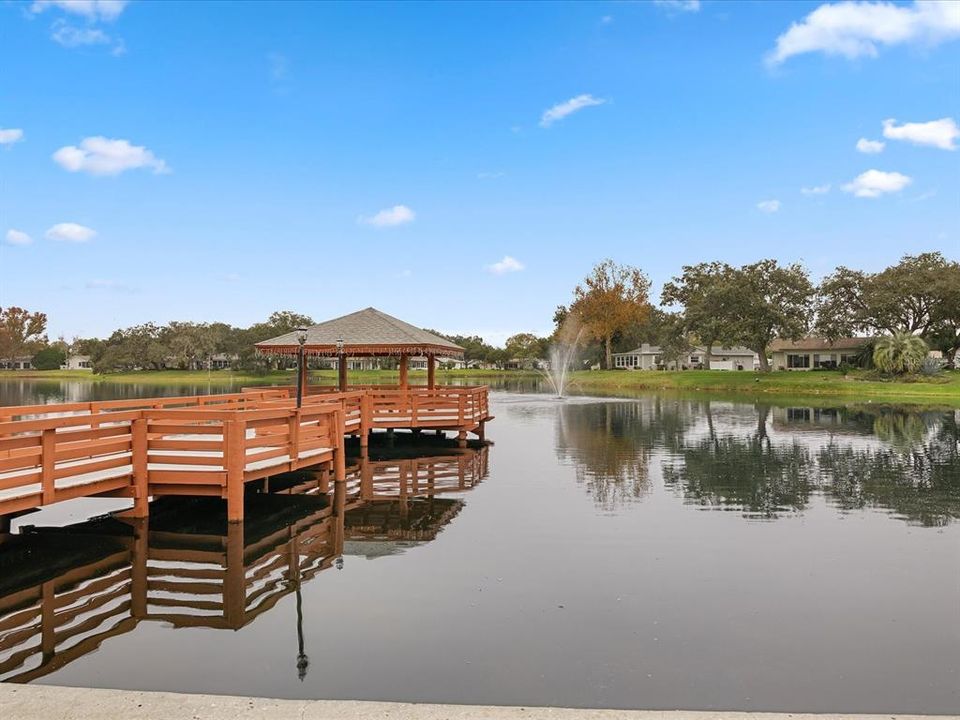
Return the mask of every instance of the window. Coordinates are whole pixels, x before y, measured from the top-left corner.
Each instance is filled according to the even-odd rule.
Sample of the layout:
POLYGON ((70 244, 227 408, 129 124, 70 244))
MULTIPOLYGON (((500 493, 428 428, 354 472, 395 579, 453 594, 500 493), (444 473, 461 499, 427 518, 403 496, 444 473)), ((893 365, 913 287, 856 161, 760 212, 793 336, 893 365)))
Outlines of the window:
POLYGON ((787 367, 793 369, 805 369, 810 367, 810 358, 809 354, 787 354, 787 367))
POLYGON ((701 357, 698 355, 691 355, 689 359, 690 363, 693 364, 699 364, 701 361, 701 357))
POLYGON ((842 365, 859 366, 859 362, 858 358, 856 354, 845 353, 841 353, 840 358, 840 364, 842 365))
POLYGON ((813 368, 836 368, 836 356, 831 353, 827 354, 814 354, 813 359, 813 368))

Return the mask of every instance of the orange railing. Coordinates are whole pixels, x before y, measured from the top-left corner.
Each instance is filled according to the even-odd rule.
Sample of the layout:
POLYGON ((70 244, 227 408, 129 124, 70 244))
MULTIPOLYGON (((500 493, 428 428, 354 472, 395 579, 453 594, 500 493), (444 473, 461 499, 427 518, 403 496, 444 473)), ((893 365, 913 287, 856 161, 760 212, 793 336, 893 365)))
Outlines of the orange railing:
POLYGON ((7 416, 32 418, 0 422, 0 515, 22 511, 77 497, 112 496, 133 497, 138 514, 145 514, 148 496, 173 494, 212 495, 227 498, 230 519, 242 518, 243 484, 256 479, 334 460, 343 455, 346 399, 329 398, 308 402, 299 410, 274 392, 256 397, 241 393, 217 404, 205 398, 179 398, 179 407, 124 410, 126 403, 93 412, 88 408, 53 406, 5 408, 7 416))

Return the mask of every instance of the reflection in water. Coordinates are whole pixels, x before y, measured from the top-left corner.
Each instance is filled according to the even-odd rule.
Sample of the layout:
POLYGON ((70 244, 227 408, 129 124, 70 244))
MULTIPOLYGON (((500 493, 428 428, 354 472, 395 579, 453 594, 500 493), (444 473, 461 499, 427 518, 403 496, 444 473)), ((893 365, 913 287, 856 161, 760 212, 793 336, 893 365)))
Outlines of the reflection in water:
POLYGON ((651 467, 659 467, 666 487, 680 494, 685 502, 708 508, 739 511, 749 518, 771 519, 805 510, 816 494, 842 510, 877 507, 916 525, 941 526, 960 516, 960 435, 956 411, 913 412, 890 408, 831 408, 751 406, 719 402, 678 401, 654 397, 632 402, 571 403, 559 407, 557 417, 557 455, 562 461, 574 463, 577 478, 601 507, 609 511, 643 497, 650 487, 651 467))
POLYGON ((181 628, 241 629, 293 592, 296 603, 296 674, 303 681, 310 663, 304 640, 302 586, 329 567, 343 568, 343 554, 371 554, 364 547, 431 541, 464 505, 462 500, 436 496, 470 489, 486 477, 487 447, 458 450, 434 447, 443 454, 421 457, 357 458, 348 469, 347 483, 332 483, 325 474, 279 477, 246 497, 247 511, 244 523, 227 523, 224 502, 209 498, 161 498, 151 503, 149 519, 137 521, 108 516, 61 528, 26 528, 18 534, 0 534, 0 681, 28 682, 49 674, 100 647, 109 638, 133 631, 140 622, 159 621, 181 628))

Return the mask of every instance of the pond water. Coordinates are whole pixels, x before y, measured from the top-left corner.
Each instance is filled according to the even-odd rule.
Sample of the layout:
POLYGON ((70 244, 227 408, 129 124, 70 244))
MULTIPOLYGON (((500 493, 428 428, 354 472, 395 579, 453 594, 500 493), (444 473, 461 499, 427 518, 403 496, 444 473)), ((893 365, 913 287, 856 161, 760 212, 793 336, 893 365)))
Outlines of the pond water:
MULTIPOLYGON (((287 697, 625 708, 904 713, 960 713, 960 410, 917 411, 874 405, 766 404, 651 395, 628 399, 554 398, 531 393, 493 392, 489 445, 460 450, 443 441, 374 443, 368 461, 351 460, 351 478, 373 477, 373 483, 351 482, 346 496, 327 502, 304 477, 283 478, 249 496, 245 526, 227 531, 219 501, 156 502, 147 529, 111 519, 80 522, 118 501, 69 502, 18 519, 0 549, 0 680, 82 686, 287 697)), ((44 389, 0 381, 0 404, 80 398, 85 392, 159 394, 152 389, 83 384, 44 389)))

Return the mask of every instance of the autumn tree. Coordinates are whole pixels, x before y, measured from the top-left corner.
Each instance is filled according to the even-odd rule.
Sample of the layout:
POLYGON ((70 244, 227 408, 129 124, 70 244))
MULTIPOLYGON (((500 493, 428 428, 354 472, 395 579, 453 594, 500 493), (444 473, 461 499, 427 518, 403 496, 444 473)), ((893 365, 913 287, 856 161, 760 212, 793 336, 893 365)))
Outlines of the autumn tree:
POLYGON ((642 271, 632 266, 616 264, 613 260, 607 259, 596 265, 592 271, 574 291, 574 301, 568 312, 579 321, 586 333, 603 343, 606 369, 612 368, 612 345, 614 337, 617 333, 642 322, 651 309, 648 300, 650 281, 642 271))
POLYGON ((47 315, 41 312, 32 312, 16 306, 12 306, 5 309, 0 308, 0 357, 10 358, 34 351, 46 343, 45 333, 47 322, 47 315))
POLYGON ((682 274, 664 285, 661 300, 662 304, 668 306, 683 306, 684 331, 696 335, 706 348, 704 367, 710 369, 710 357, 714 346, 723 341, 732 341, 736 334, 738 277, 735 269, 726 263, 712 262, 682 267, 682 274))
POLYGON ((813 314, 813 301, 815 290, 803 265, 795 264, 783 267, 774 259, 767 259, 735 269, 732 273, 732 280, 735 290, 728 304, 733 340, 758 353, 761 371, 768 371, 767 349, 775 338, 798 340, 807 334, 813 314))

